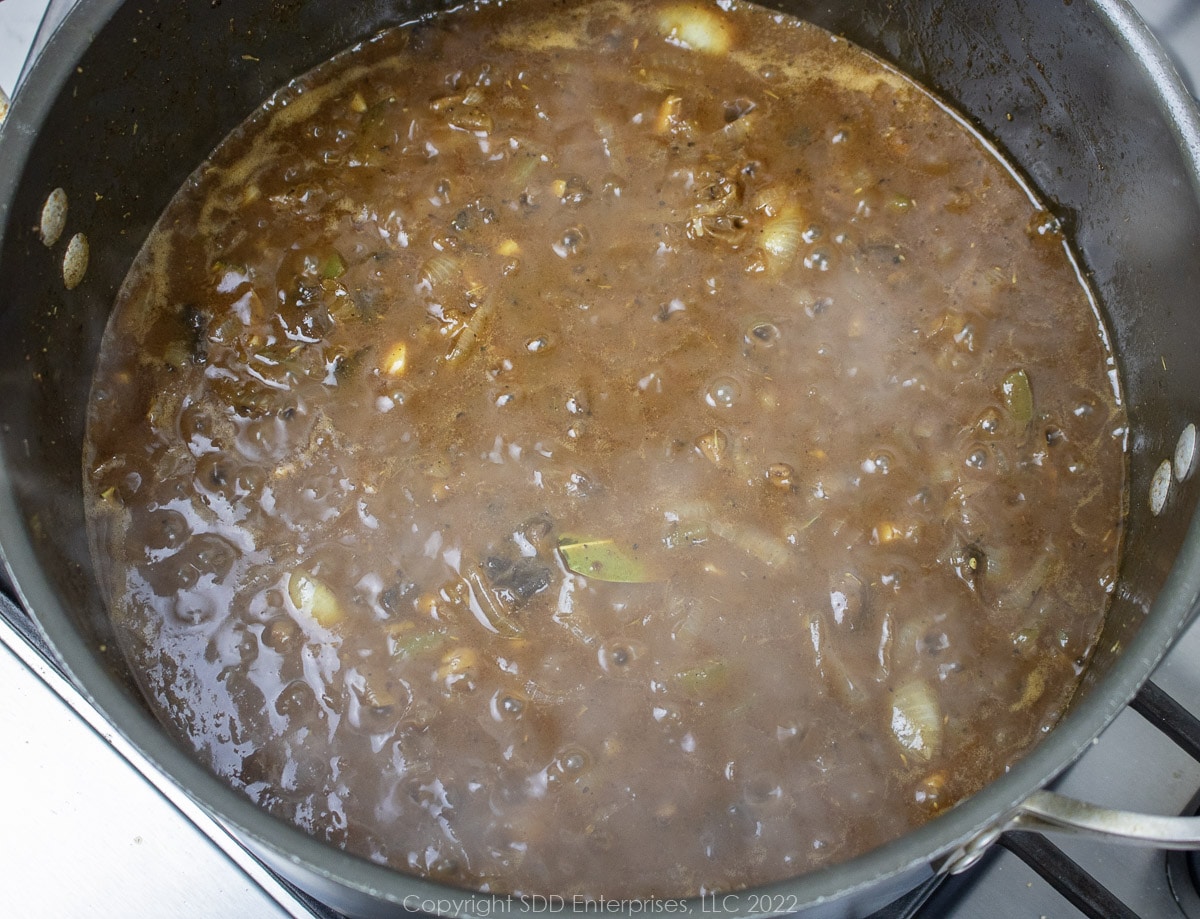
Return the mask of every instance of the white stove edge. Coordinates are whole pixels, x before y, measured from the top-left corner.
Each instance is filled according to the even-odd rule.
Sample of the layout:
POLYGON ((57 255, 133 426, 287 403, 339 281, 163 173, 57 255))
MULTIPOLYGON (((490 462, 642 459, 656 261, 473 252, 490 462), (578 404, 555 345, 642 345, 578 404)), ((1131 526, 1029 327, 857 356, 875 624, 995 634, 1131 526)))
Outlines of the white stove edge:
POLYGON ((312 919, 312 913, 213 819, 151 765, 92 708, 82 695, 1 618, 0 623, 0 736, 7 738, 0 774, 6 789, 5 829, 0 842, 0 914, 25 918, 78 916, 99 919, 245 917, 312 919))

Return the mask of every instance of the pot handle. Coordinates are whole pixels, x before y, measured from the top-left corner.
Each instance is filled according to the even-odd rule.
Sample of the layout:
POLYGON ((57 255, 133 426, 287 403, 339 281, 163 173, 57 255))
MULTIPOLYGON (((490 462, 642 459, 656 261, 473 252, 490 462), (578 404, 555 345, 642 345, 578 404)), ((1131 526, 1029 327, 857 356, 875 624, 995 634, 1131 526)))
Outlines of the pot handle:
POLYGON ((958 874, 975 865, 1002 834, 1011 830, 1064 833, 1107 841, 1171 850, 1200 849, 1200 817, 1166 816, 1151 815, 1099 806, 1048 790, 1040 790, 1028 795, 1005 824, 985 830, 950 855, 939 867, 941 873, 958 874))
POLYGON ((1166 816, 1150 815, 1104 807, 1082 801, 1052 791, 1042 790, 1033 793, 1022 803, 1007 829, 1062 832, 1157 848, 1177 850, 1200 849, 1200 817, 1166 816))

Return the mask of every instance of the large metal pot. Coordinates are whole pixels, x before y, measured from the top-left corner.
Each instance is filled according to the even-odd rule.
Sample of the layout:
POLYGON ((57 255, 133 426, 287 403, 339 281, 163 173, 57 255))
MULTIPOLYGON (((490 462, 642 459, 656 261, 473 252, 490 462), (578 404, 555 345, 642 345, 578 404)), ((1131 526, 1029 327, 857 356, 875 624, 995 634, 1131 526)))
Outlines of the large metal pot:
MULTIPOLYGON (((353 3, 275 0, 178 4, 167 0, 84 0, 68 17, 32 69, 0 132, 0 543, 23 600, 86 695, 143 753, 289 879, 352 916, 389 915, 399 904, 468 915, 541 909, 558 901, 495 902, 394 873, 326 847, 261 812, 173 746, 143 705, 113 640, 87 549, 81 495, 81 437, 93 363, 114 294, 149 229, 175 189, 221 138, 276 87, 352 42, 453 0, 365 0, 353 3), (44 245, 37 228, 47 193, 61 186, 69 200, 66 233, 54 245, 44 245), (91 258, 78 286, 63 284, 65 242, 77 232, 87 235, 91 258)), ((933 873, 969 862, 1006 824, 1071 821, 1080 811, 1041 791, 1126 704, 1195 609, 1200 595, 1200 478, 1186 454, 1170 469, 1180 435, 1200 414, 1200 119, 1170 66, 1122 0, 995 0, 984 7, 962 0, 867 0, 836 2, 775 2, 896 62, 954 103, 1009 154, 1068 224, 1110 322, 1129 400, 1132 495, 1125 562, 1109 621, 1075 704, 1060 725, 1011 772, 918 831, 837 867, 732 898, 687 902, 691 912, 765 913, 804 908, 813 916, 848 916, 871 911, 933 873), (1160 513, 1153 513, 1149 497, 1155 476, 1168 489, 1160 513)), ((1200 835, 1191 825, 1171 823, 1158 829, 1187 845, 1200 835)))

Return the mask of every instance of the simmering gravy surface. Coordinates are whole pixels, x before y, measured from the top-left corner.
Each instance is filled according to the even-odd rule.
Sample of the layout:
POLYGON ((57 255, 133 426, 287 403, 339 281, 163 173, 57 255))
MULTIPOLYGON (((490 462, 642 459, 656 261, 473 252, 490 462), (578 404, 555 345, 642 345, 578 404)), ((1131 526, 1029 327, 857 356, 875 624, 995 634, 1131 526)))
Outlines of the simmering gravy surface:
POLYGON ((214 153, 172 201, 120 293, 94 384, 85 471, 94 549, 127 656, 160 718, 204 762, 263 807, 320 838, 397 869, 488 891, 650 896, 720 891, 792 876, 857 854, 921 824, 999 775, 1060 718, 1092 650, 1116 575, 1123 513, 1125 420, 1105 331, 1055 221, 989 147, 939 101, 876 59, 813 26, 742 3, 532 1, 467 9, 379 35, 279 91, 214 153))

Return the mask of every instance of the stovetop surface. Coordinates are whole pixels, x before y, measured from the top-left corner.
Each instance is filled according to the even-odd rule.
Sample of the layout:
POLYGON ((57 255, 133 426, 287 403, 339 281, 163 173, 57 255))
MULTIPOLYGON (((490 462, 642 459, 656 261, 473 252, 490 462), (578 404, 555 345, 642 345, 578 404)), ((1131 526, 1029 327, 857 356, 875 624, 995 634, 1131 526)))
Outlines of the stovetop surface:
MULTIPOLYGON (((0 776, 9 790, 5 832, 0 835, 0 914, 17 916, 162 917, 182 916, 329 917, 332 913, 300 897, 271 875, 195 805, 146 766, 148 778, 131 766, 138 758, 36 649, 37 638, 19 611, 0 594, 0 736, 16 738, 0 759, 0 776), (70 885, 57 880, 70 870, 70 885)), ((906 902, 884 912, 889 919, 1078 919, 1089 916, 1179 919, 1185 916, 1168 884, 1165 853, 1057 836, 1052 842, 1122 902, 1123 907, 1074 906, 1020 857, 1024 840, 994 850, 970 873, 941 885, 919 908, 906 902)), ((1180 814, 1200 788, 1200 764, 1134 710, 1126 709, 1054 787, 1061 792, 1105 805, 1162 814, 1180 814)), ((1200 0, 1134 0, 1133 4, 1164 43, 1193 94, 1200 85, 1200 0)), ((1200 712, 1200 626, 1189 628, 1153 676, 1153 682, 1194 713, 1200 712)), ((6 0, 0 7, 0 47, 15 36, 38 48, 75 0, 6 0)))

